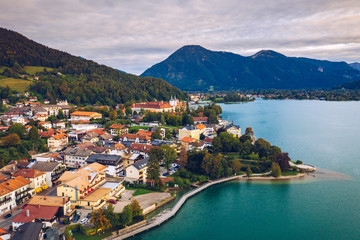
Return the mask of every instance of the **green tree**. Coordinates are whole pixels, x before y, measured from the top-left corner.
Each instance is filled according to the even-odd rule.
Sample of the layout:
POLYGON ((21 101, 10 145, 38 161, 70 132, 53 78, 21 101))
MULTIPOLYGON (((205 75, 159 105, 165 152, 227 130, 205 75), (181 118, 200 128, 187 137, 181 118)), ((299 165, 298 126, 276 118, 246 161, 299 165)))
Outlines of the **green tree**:
POLYGON ((282 150, 278 147, 274 145, 272 147, 271 145, 270 152, 270 158, 272 161, 276 161, 276 158, 278 154, 282 153, 282 150))
POLYGON ((15 133, 12 133, 2 138, 2 145, 6 147, 9 147, 19 145, 21 141, 19 136, 15 133))
POLYGON ((241 168, 241 164, 238 160, 234 160, 230 162, 230 166, 233 170, 235 174, 236 173, 240 172, 241 168))
POLYGON ((170 145, 164 144, 166 145, 162 145, 161 147, 163 151, 164 157, 164 162, 163 160, 164 166, 169 172, 171 164, 172 163, 176 160, 177 154, 176 150, 172 147, 168 146, 170 145))
POLYGON ((253 173, 249 165, 247 169, 246 168, 246 173, 247 177, 251 177, 253 173))
POLYGON ((109 219, 106 218, 105 214, 104 209, 99 209, 92 212, 91 213, 91 223, 93 223, 95 227, 97 233, 98 229, 100 229, 105 230, 110 228, 112 226, 109 219))
POLYGON ((151 149, 150 150, 148 154, 149 156, 149 160, 147 172, 147 177, 150 181, 151 179, 151 186, 154 186, 154 184, 159 184, 160 178, 160 169, 159 165, 161 160, 163 159, 163 154, 164 156, 162 149, 159 147, 155 147, 151 149))
POLYGON ((270 151, 271 147, 270 143, 262 138, 259 138, 259 139, 255 141, 254 148, 256 153, 258 153, 260 158, 266 158, 270 155, 270 151))
POLYGON ((133 217, 143 216, 141 215, 143 215, 143 211, 139 203, 136 199, 133 199, 130 205, 132 212, 133 217))
POLYGON ((109 221, 110 219, 110 223, 112 226, 116 226, 120 224, 119 214, 118 216, 118 214, 114 212, 114 208, 113 204, 110 203, 105 211, 105 216, 109 221))
POLYGON ((247 127, 245 131, 245 135, 247 135, 253 137, 254 133, 252 127, 247 127))
POLYGON ((65 116, 62 109, 60 109, 57 116, 58 119, 64 119, 65 117, 65 116))
POLYGON ((127 226, 132 223, 133 217, 133 212, 130 205, 126 205, 123 210, 121 214, 121 221, 124 226, 127 226))
POLYGON ((34 142, 38 142, 40 138, 40 136, 38 132, 38 129, 34 126, 30 129, 29 134, 29 140, 34 142))
POLYGON ((127 108, 126 106, 125 112, 127 116, 133 115, 132 114, 132 110, 130 106, 128 106, 127 108))
POLYGON ((277 164, 279 163, 273 162, 272 164, 271 171, 271 175, 277 178, 281 176, 281 170, 279 165, 277 164))
POLYGON ((289 161, 291 161, 290 156, 289 158, 288 153, 284 152, 283 153, 279 153, 276 158, 276 162, 278 163, 280 167, 282 172, 283 172, 287 171, 290 167, 289 161))
POLYGON ((23 138, 26 131, 25 125, 24 127, 23 125, 19 123, 16 123, 12 124, 9 128, 9 132, 12 133, 17 134, 21 139, 23 138))
POLYGON ((114 121, 115 120, 117 119, 117 113, 114 109, 113 111, 110 111, 109 114, 109 118, 114 121))
POLYGON ((186 150, 184 146, 181 146, 179 156, 180 162, 184 165, 182 166, 187 166, 188 159, 188 155, 186 150))

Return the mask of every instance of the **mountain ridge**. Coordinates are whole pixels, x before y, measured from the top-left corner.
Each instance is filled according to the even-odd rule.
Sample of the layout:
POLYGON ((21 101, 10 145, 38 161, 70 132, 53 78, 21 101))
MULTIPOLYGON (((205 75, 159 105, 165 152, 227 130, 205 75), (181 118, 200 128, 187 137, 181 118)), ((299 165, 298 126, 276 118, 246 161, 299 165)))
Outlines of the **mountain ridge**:
POLYGON ((360 72, 354 69, 344 62, 334 62, 305 58, 289 57, 272 50, 262 50, 250 56, 246 57, 235 53, 219 51, 212 51, 197 45, 186 45, 177 50, 163 61, 154 65, 143 72, 140 76, 149 76, 161 78, 178 87, 183 90, 204 90, 209 89, 211 85, 217 90, 258 89, 266 89, 270 88, 281 89, 295 89, 328 88, 348 82, 360 79, 360 72))

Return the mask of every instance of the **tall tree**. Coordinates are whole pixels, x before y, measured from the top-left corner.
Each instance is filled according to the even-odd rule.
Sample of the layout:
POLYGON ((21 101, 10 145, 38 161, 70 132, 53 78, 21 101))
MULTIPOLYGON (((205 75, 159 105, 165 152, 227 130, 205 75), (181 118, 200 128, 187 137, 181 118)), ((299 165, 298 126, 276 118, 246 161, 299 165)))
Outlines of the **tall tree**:
POLYGON ((130 205, 126 205, 123 210, 121 214, 121 221, 124 226, 127 226, 132 223, 133 217, 133 212, 130 205))
POLYGON ((259 138, 259 139, 255 141, 254 148, 256 153, 258 153, 260 158, 266 158, 270 155, 270 151, 271 147, 270 143, 262 138, 259 138))
POLYGON ((2 145, 6 147, 9 147, 19 145, 21 141, 19 136, 15 133, 12 133, 2 138, 2 145))
POLYGON ((117 112, 114 110, 113 110, 109 112, 109 116, 110 120, 116 120, 117 118, 117 112))
POLYGON ((159 166, 161 161, 163 157, 163 152, 161 148, 157 147, 150 149, 149 154, 148 152, 149 158, 149 162, 147 172, 147 177, 150 181, 151 179, 151 186, 154 186, 154 183, 159 184, 160 178, 160 168, 159 166))
POLYGON ((40 138, 40 136, 38 132, 38 129, 34 126, 30 129, 29 134, 29 140, 33 142, 38 142, 40 138))
POLYGON ((281 169, 278 163, 274 162, 272 164, 271 171, 271 175, 277 178, 281 176, 281 169))
POLYGON ((290 156, 289 158, 288 153, 284 152, 283 153, 279 153, 276 158, 276 162, 278 163, 280 167, 282 172, 283 172, 287 171, 290 167, 289 161, 291 161, 290 156))
POLYGON ((118 216, 118 214, 114 212, 114 208, 113 204, 110 203, 105 211, 105 217, 110 220, 110 223, 112 226, 116 226, 120 224, 119 214, 118 216))
POLYGON ((106 218, 105 214, 104 209, 99 209, 92 212, 91 213, 91 223, 93 223, 96 229, 96 233, 99 229, 105 230, 111 227, 112 226, 109 219, 106 218))
POLYGON ((185 168, 187 165, 188 159, 188 155, 186 150, 184 146, 181 146, 179 156, 180 161, 183 165, 185 168))
POLYGON ((12 124, 9 128, 9 132, 12 133, 16 134, 22 139, 26 131, 26 130, 25 126, 19 123, 16 123, 12 124))
POLYGON ((141 216, 143 215, 143 211, 139 203, 136 199, 133 199, 130 205, 132 211, 133 217, 141 216))
POLYGON ((246 173, 247 177, 251 177, 253 173, 250 167, 248 166, 247 170, 246 168, 246 173))
POLYGON ((169 172, 171 164, 172 163, 176 160, 177 154, 176 150, 172 147, 166 144, 161 147, 163 151, 164 155, 164 159, 163 164, 164 162, 164 166, 169 172))

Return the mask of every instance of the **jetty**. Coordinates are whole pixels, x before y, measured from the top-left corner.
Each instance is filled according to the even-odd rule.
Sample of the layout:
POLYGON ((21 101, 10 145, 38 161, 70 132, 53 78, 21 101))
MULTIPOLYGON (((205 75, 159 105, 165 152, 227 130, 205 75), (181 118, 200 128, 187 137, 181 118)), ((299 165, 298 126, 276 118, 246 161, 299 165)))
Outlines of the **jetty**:
POLYGON ((132 229, 128 232, 121 235, 114 235, 106 238, 106 240, 119 240, 128 238, 140 233, 143 232, 160 225, 175 215, 186 201, 187 199, 209 187, 214 185, 217 184, 238 179, 238 178, 243 176, 245 175, 241 175, 237 176, 234 176, 207 182, 207 183, 192 190, 183 195, 180 199, 174 206, 172 209, 169 209, 165 210, 148 221, 146 225, 141 226, 138 228, 132 229))

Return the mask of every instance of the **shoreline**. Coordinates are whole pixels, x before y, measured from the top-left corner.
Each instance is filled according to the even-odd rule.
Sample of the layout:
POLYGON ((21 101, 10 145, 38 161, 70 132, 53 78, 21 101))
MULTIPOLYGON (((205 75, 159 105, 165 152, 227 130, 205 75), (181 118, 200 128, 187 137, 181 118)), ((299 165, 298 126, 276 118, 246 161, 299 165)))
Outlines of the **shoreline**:
POLYGON ((286 176, 281 176, 277 178, 272 176, 265 177, 261 176, 257 177, 244 177, 238 179, 240 180, 247 180, 254 181, 258 180, 263 181, 269 181, 284 180, 295 179, 302 178, 303 178, 307 175, 304 173, 300 173, 296 175, 286 176))

